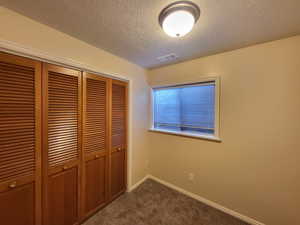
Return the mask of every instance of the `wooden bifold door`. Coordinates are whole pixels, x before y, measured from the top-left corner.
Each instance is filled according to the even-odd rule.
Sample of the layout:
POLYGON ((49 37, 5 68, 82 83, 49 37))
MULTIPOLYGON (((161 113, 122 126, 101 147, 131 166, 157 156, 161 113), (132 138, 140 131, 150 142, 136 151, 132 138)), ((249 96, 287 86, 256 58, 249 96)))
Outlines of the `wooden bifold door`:
POLYGON ((36 61, 3 53, 0 53, 0 223, 14 225, 41 225, 41 123, 41 63, 36 61))
POLYGON ((88 216, 104 205, 108 200, 108 170, 109 142, 108 138, 109 130, 109 80, 110 79, 87 73, 83 73, 83 149, 82 172, 83 170, 82 179, 82 213, 84 217, 88 216))
POLYGON ((111 90, 112 95, 111 106, 111 146, 110 169, 110 177, 111 181, 110 184, 110 195, 111 199, 115 198, 125 191, 126 187, 126 159, 127 145, 126 138, 127 134, 126 130, 127 124, 127 84, 124 82, 113 80, 111 90))
POLYGON ((75 225, 80 224, 97 211, 112 201, 126 190, 127 144, 127 83, 102 76, 88 73, 78 70, 58 66, 0 52, 0 223, 12 225, 75 225))
POLYGON ((44 200, 43 204, 44 210, 44 225, 72 225, 78 223, 79 219, 79 191, 81 148, 81 72, 48 64, 43 64, 43 155, 43 182, 44 186, 43 193, 44 200))

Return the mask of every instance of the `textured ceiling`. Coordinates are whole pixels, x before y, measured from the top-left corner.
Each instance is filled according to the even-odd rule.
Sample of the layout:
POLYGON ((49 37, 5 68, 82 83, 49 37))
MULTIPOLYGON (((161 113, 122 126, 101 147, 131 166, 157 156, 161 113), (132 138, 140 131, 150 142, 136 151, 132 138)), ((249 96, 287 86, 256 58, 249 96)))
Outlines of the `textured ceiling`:
POLYGON ((174 1, 168 0, 20 0, 0 0, 1 5, 77 38, 97 47, 108 51, 146 68, 152 68, 181 61, 239 48, 250 45, 300 34, 300 0, 193 0, 201 9, 201 16, 193 31, 181 39, 175 39, 168 36, 162 31, 158 23, 158 15, 162 8, 174 1), (174 53, 180 58, 164 63, 158 62, 157 57, 174 53))

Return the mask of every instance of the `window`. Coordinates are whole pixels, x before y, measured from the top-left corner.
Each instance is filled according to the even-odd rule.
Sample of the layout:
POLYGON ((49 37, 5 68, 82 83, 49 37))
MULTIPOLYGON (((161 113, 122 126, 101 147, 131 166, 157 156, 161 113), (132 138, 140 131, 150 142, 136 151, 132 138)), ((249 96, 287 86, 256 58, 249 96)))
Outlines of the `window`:
POLYGON ((153 126, 152 130, 157 131, 180 134, 191 136, 202 136, 211 139, 218 139, 218 117, 217 119, 218 111, 218 83, 216 79, 205 82, 197 83, 165 87, 153 88, 153 126))

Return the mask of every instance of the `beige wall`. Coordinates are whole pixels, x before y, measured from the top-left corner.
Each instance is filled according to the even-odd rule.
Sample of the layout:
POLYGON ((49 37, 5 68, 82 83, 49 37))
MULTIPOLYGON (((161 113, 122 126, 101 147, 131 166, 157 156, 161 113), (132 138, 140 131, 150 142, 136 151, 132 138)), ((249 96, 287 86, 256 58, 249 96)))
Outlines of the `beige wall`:
POLYGON ((131 167, 132 177, 132 184, 136 183, 148 173, 146 166, 146 161, 148 160, 147 143, 147 138, 148 118, 149 113, 147 109, 148 105, 148 86, 146 80, 146 71, 142 68, 114 55, 91 46, 83 42, 51 28, 47 26, 38 23, 2 7, 0 7, 0 19, 1 23, 0 36, 0 42, 8 41, 14 44, 45 53, 53 56, 75 61, 86 65, 92 69, 103 73, 112 74, 130 80, 130 116, 131 120, 130 125, 130 144, 132 168, 131 167))
POLYGON ((155 133, 151 133, 150 138, 151 147, 150 156, 150 173, 155 176, 224 206, 269 225, 289 225, 300 224, 300 121, 300 36, 290 38, 189 61, 178 64, 152 70, 149 73, 148 80, 151 85, 167 84, 169 82, 183 82, 203 76, 216 75, 221 76, 220 121, 220 132, 222 143, 213 142, 155 133), (186 178, 189 172, 195 173, 195 181, 191 182, 186 178))

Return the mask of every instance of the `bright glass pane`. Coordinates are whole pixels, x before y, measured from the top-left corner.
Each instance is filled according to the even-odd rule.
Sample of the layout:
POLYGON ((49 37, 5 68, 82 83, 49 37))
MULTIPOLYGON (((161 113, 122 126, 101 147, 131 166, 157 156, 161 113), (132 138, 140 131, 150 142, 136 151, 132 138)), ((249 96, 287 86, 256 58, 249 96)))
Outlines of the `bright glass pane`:
POLYGON ((154 89, 154 128, 165 129, 170 130, 191 132, 194 133, 201 133, 212 134, 214 133, 215 115, 215 84, 211 82, 206 84, 193 85, 189 85, 159 89, 154 89))

